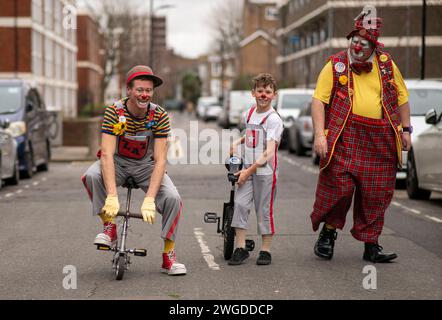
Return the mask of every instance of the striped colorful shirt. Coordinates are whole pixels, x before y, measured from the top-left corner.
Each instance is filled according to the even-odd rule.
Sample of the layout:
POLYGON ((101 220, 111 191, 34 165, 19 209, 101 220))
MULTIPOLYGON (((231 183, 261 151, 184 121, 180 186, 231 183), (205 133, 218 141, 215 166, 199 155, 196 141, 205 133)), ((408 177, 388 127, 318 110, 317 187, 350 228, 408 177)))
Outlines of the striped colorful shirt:
MULTIPOLYGON (((153 124, 149 124, 149 112, 147 112, 146 116, 142 118, 138 118, 128 112, 127 103, 128 97, 122 100, 124 107, 124 116, 126 119, 127 128, 124 132, 125 135, 134 136, 138 133, 148 130, 152 130, 154 138, 167 138, 170 133, 170 121, 168 113, 161 107, 157 105, 155 111, 153 119, 153 124)), ((101 132, 115 136, 118 135, 113 132, 114 125, 119 122, 119 116, 115 104, 106 108, 104 115, 101 132)))

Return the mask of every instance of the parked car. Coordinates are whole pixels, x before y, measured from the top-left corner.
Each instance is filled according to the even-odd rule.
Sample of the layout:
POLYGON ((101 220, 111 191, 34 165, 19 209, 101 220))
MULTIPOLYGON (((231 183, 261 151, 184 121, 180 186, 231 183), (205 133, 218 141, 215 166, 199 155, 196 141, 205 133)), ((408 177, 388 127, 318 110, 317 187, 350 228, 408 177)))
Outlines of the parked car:
POLYGON ((197 118, 199 119, 203 119, 206 113, 207 107, 210 105, 219 104, 219 101, 218 97, 212 96, 208 96, 204 97, 200 97, 197 102, 196 113, 197 118))
POLYGON ((40 170, 44 171, 48 170, 51 153, 48 127, 48 123, 49 116, 44 103, 37 89, 22 80, 13 80, 5 79, 0 81, 0 121, 9 121, 9 125, 8 129, 17 142, 17 150, 19 162, 20 176, 26 178, 30 178, 36 170, 40 170))
POLYGON ((287 142, 287 146, 290 152, 299 155, 305 155, 306 151, 311 150, 313 141, 313 126, 311 112, 311 101, 302 108, 298 116, 292 123, 288 129, 287 142))
MULTIPOLYGON (((432 108, 437 108, 441 106, 442 96, 442 82, 427 80, 406 80, 405 83, 409 92, 410 115, 413 132, 411 135, 412 146, 421 133, 428 129, 432 125, 426 124, 425 117, 426 113, 432 108)), ((397 181, 403 183, 406 181, 407 173, 407 153, 405 150, 402 155, 403 163, 402 170, 399 170, 397 174, 397 181)))
POLYGON ((287 146, 288 129, 298 117, 302 108, 308 103, 311 102, 314 90, 310 89, 303 89, 296 88, 292 89, 282 89, 278 90, 278 94, 277 98, 276 107, 277 112, 279 113, 282 119, 284 127, 282 139, 281 143, 281 147, 287 146))
POLYGON ((228 118, 228 126, 238 126, 242 119, 244 112, 250 108, 256 102, 252 95, 251 90, 234 90, 230 91, 227 97, 225 105, 225 110, 227 110, 228 118))
POLYGON ((437 109, 430 109, 426 114, 425 121, 430 127, 419 134, 414 140, 412 146, 412 150, 408 152, 407 161, 407 174, 406 185, 407 193, 410 199, 429 199, 432 191, 442 192, 442 101, 439 101, 439 107, 437 109))
POLYGON ((5 121, 0 123, 0 189, 4 183, 12 185, 17 185, 19 182, 19 164, 17 152, 17 142, 8 130, 9 122, 5 121))
POLYGON ((178 111, 183 112, 184 110, 184 102, 180 100, 176 99, 166 99, 164 102, 164 106, 167 111, 178 111))

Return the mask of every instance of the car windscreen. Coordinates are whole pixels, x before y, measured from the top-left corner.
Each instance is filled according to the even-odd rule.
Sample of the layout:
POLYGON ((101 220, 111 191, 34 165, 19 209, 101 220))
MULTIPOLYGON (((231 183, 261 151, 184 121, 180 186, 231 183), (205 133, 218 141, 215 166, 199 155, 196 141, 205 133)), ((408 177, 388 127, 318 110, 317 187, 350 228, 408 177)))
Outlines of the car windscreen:
POLYGON ((303 108, 306 104, 306 103, 311 102, 312 98, 312 96, 308 94, 284 94, 282 97, 281 109, 299 109, 303 108))
POLYGON ((442 110, 442 90, 438 89, 428 89, 421 88, 417 89, 409 89, 409 102, 412 116, 421 116, 425 115, 427 111, 433 108, 437 111, 438 115, 442 110))
POLYGON ((21 88, 18 86, 0 86, 0 114, 10 113, 14 113, 15 112, 20 108, 21 104, 21 88))

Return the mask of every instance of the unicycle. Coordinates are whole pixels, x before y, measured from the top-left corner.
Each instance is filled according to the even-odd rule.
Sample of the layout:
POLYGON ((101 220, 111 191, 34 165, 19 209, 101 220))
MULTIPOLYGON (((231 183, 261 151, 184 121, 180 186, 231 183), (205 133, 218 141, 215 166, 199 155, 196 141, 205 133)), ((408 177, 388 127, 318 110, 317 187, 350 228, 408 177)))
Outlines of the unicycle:
MULTIPOLYGON (((223 237, 223 255, 225 260, 229 260, 233 253, 234 248, 235 230, 231 225, 234 211, 234 207, 235 185, 239 178, 234 174, 242 169, 243 164, 241 158, 232 155, 226 162, 225 165, 228 171, 228 180, 231 184, 230 196, 229 201, 223 204, 222 222, 220 217, 218 217, 217 213, 207 212, 204 215, 204 221, 207 223, 217 223, 217 233, 221 233, 223 237)), ((253 240, 246 240, 246 250, 253 251, 255 244, 253 240)))
POLYGON ((121 234, 117 241, 115 246, 111 247, 103 245, 97 245, 97 250, 108 251, 115 252, 113 256, 112 265, 115 275, 116 280, 122 280, 125 272, 129 267, 131 263, 129 254, 132 254, 136 256, 147 256, 147 249, 126 249, 127 238, 129 223, 129 219, 132 218, 143 219, 142 215, 137 213, 131 213, 130 210, 131 193, 132 189, 137 189, 139 188, 134 181, 133 177, 128 177, 123 185, 123 187, 127 188, 127 192, 126 211, 121 211, 116 215, 123 218, 123 221, 121 229, 121 234))

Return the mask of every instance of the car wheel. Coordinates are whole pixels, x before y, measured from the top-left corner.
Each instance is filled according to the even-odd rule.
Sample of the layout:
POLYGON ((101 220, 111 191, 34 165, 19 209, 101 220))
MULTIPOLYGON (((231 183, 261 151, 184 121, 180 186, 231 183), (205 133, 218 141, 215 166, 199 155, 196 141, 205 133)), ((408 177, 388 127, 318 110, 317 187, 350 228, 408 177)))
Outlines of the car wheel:
POLYGON ((0 151, 0 189, 1 189, 3 184, 2 175, 2 156, 0 151))
POLYGON ((34 172, 33 171, 34 164, 32 151, 29 151, 25 153, 25 167, 26 169, 22 171, 20 171, 20 178, 24 178, 27 179, 32 178, 34 172))
POLYGON ((45 162, 37 167, 37 170, 40 171, 47 171, 49 170, 50 152, 50 148, 48 142, 46 148, 45 162))
POLYGON ((313 159, 312 161, 313 165, 318 166, 319 166, 320 162, 320 157, 314 152, 316 151, 311 151, 313 152, 312 159, 313 159))
POLYGON ((294 142, 292 140, 291 135, 292 137, 291 130, 289 130, 287 137, 287 147, 289 152, 291 153, 295 153, 296 151, 296 149, 292 146, 294 146, 294 142))
POLYGON ((306 151, 304 147, 301 142, 301 139, 298 134, 296 141, 296 154, 299 156, 303 156, 305 155, 305 151, 306 151))
POLYGON ((413 152, 409 151, 407 159, 407 169, 406 188, 408 196, 411 199, 428 200, 431 195, 431 191, 422 189, 419 188, 417 174, 414 157, 413 152))
POLYGON ((19 162, 17 157, 15 160, 15 166, 14 173, 13 177, 9 178, 6 180, 6 184, 11 185, 18 185, 19 183, 20 172, 19 169, 19 162))
POLYGON ((282 149, 287 149, 287 144, 288 130, 287 128, 283 128, 283 132, 282 133, 280 142, 279 149, 284 150, 282 149))

